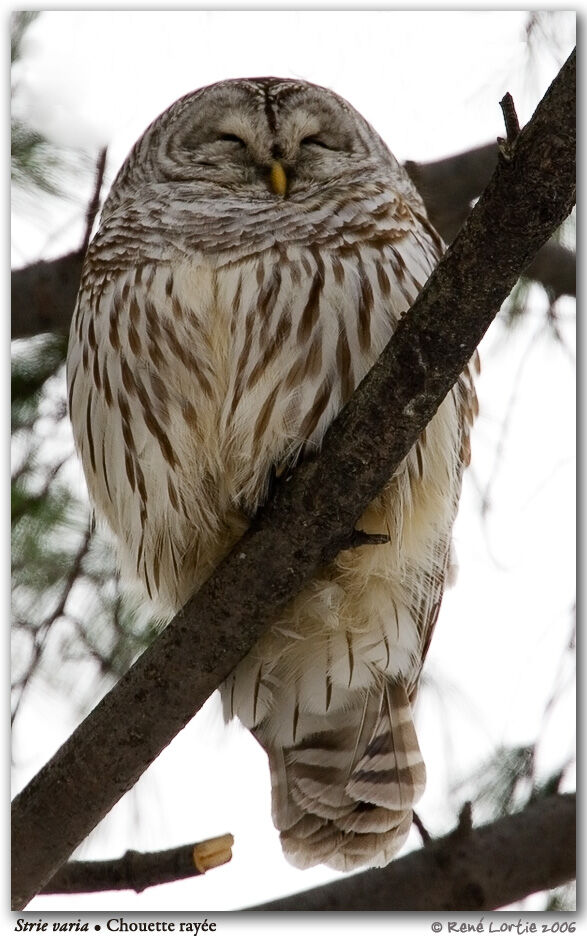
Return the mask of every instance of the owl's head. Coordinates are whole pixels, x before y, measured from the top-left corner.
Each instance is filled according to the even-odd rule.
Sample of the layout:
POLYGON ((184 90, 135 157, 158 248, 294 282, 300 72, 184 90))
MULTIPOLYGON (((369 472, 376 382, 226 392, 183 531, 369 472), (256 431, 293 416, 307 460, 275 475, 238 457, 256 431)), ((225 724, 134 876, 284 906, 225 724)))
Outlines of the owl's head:
POLYGON ((350 104, 330 90, 303 81, 275 78, 254 78, 222 81, 194 92, 177 101, 154 121, 139 140, 119 173, 115 186, 129 194, 147 182, 201 183, 210 194, 210 186, 217 186, 219 192, 241 194, 250 199, 295 198, 327 186, 351 184, 358 178, 384 178, 399 165, 376 132, 350 104))

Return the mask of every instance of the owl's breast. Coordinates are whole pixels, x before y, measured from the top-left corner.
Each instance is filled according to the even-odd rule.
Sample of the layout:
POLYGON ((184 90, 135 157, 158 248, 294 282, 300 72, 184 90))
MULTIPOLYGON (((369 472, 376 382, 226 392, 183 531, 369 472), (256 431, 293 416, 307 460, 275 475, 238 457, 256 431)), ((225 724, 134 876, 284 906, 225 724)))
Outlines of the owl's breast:
MULTIPOLYGON (((200 564, 204 576, 241 531, 265 494, 271 470, 294 460, 300 451, 316 449, 326 429, 384 348, 404 310, 408 308, 431 270, 435 256, 406 237, 375 242, 350 236, 351 226, 340 223, 348 238, 332 247, 320 246, 320 237, 311 234, 306 217, 306 244, 299 238, 262 248, 246 237, 232 259, 223 249, 186 251, 186 237, 177 233, 165 256, 151 259, 148 242, 135 257, 117 252, 117 239, 97 241, 89 255, 73 325, 68 367, 72 420, 92 499, 118 537, 150 592, 169 594, 172 582, 182 578, 178 568, 191 564, 190 583, 202 578, 192 570, 200 564)), ((187 596, 182 586, 175 587, 174 605, 187 596)))

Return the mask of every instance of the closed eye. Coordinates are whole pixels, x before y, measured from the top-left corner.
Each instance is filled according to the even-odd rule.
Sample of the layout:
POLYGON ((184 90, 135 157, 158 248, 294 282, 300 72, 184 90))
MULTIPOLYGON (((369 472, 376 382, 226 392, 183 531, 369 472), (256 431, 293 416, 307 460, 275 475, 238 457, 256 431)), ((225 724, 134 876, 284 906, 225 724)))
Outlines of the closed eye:
POLYGON ((237 143, 242 146, 246 148, 246 143, 242 138, 235 134, 230 133, 226 133, 219 136, 219 141, 233 142, 237 143))
POLYGON ((317 136, 309 136, 304 138, 300 142, 300 146, 309 145, 315 145, 327 150, 333 151, 335 148, 327 144, 324 140, 317 136))

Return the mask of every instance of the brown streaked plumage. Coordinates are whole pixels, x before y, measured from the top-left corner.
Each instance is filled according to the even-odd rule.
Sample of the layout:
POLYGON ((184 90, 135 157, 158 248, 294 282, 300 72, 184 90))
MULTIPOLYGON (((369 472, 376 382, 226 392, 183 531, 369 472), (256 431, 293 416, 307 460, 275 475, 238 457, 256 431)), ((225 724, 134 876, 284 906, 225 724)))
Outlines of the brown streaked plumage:
MULTIPOLYGON (((120 170, 103 210, 100 227, 88 251, 71 332, 68 369, 70 415, 92 502, 117 539, 123 568, 140 579, 147 593, 168 615, 179 608, 238 540, 268 489, 270 476, 319 447, 326 428, 372 366, 438 260, 442 246, 407 175, 372 128, 349 104, 330 91, 299 81, 274 78, 226 81, 197 91, 176 102, 147 129, 120 170)), ((425 773, 413 722, 413 705, 449 569, 451 536, 476 404, 471 371, 466 370, 396 474, 360 519, 363 531, 389 535, 388 544, 346 550, 289 604, 221 689, 227 718, 237 715, 267 750, 272 780, 273 815, 287 858, 302 868, 321 862, 343 870, 390 861, 409 833, 413 807, 424 789, 425 773)))

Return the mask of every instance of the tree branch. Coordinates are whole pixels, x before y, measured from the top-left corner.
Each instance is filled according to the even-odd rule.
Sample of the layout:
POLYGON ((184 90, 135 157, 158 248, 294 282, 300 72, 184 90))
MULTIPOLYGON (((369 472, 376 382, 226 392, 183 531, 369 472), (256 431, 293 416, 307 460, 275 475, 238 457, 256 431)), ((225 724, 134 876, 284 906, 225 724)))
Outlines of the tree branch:
POLYGON ((576 296, 576 254, 555 241, 551 241, 543 246, 522 274, 529 279, 540 283, 548 292, 553 301, 562 296, 576 296))
POLYGON ((432 223, 447 242, 452 242, 469 215, 471 204, 483 191, 491 179, 498 161, 498 143, 490 143, 469 151, 428 163, 406 162, 404 166, 425 202, 427 212, 432 223))
MULTIPOLYGON (((496 167, 500 149, 496 142, 484 146, 431 163, 406 162, 405 167, 424 200, 430 220, 446 242, 451 243, 468 217, 472 203, 483 191, 496 167)), ((551 240, 542 247, 526 269, 522 272, 524 276, 541 284, 553 300, 565 295, 576 297, 576 257, 574 252, 551 240)))
POLYGON ((88 248, 94 223, 100 207, 100 197, 105 173, 107 153, 107 148, 103 147, 99 152, 96 164, 94 190, 86 212, 86 226, 81 248, 84 256, 88 248))
POLYGON ((173 848, 165 851, 141 853, 130 849, 119 859, 96 861, 74 861, 66 863, 40 891, 45 894, 66 893, 79 893, 131 889, 138 893, 150 887, 200 875, 231 860, 234 840, 232 835, 228 834, 198 843, 173 848))
POLYGON ((76 301, 84 256, 84 252, 80 250, 51 261, 40 261, 11 273, 11 339, 26 338, 52 331, 67 336, 76 301))
POLYGON ((523 268, 568 214, 575 201, 575 57, 573 53, 517 140, 512 160, 500 162, 490 184, 409 313, 403 317, 388 347, 328 432, 320 455, 299 465, 291 478, 279 478, 273 498, 262 510, 240 542, 198 592, 13 803, 13 907, 21 909, 182 728, 255 643, 283 605, 346 545, 359 517, 399 466, 460 374, 523 268))
POLYGON ((450 834, 393 862, 384 868, 367 871, 298 894, 246 909, 252 911, 407 911, 483 911, 499 909, 534 893, 564 884, 576 876, 576 806, 574 793, 540 799, 526 807, 523 811, 470 831, 463 835, 459 826, 450 834))

